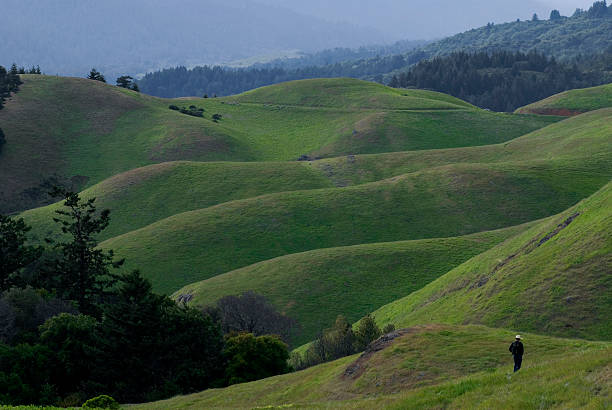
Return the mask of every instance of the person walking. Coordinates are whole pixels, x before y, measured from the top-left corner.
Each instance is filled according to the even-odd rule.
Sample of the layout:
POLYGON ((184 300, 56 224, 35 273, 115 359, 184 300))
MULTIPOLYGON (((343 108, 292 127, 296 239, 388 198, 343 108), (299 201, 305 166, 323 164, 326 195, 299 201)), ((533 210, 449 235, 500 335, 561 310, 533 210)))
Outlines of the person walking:
POLYGON ((516 335, 515 341, 510 345, 509 350, 512 354, 514 358, 514 372, 518 371, 521 367, 522 361, 522 357, 524 353, 524 347, 521 341, 521 335, 516 335))

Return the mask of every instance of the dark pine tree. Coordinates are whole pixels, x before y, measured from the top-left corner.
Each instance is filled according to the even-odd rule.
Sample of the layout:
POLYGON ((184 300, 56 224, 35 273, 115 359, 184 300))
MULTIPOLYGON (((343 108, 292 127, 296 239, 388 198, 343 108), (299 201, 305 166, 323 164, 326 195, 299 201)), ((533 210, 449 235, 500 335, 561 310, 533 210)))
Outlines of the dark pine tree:
POLYGON ((110 210, 104 210, 98 212, 95 206, 95 198, 82 200, 78 194, 69 192, 56 188, 52 195, 64 197, 64 209, 57 210, 58 217, 53 220, 61 226, 61 231, 68 239, 56 243, 55 247, 59 255, 40 277, 43 287, 54 290, 62 299, 76 301, 81 312, 96 316, 100 313, 97 306, 103 301, 109 290, 116 281, 116 275, 111 271, 123 265, 123 260, 115 261, 112 250, 107 252, 97 248, 98 242, 96 235, 103 231, 108 225, 110 221, 110 210))
POLYGON ((93 67, 87 77, 88 79, 102 82, 106 83, 106 80, 104 76, 98 71, 94 68, 93 67))

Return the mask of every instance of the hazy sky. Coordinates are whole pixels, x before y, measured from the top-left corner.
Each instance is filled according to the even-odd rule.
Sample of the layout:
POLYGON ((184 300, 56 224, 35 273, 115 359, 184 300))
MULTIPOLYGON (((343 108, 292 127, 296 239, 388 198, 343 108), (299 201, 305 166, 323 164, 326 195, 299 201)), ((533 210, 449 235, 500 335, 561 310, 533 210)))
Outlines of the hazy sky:
POLYGON ((391 39, 435 38, 455 34, 476 27, 485 25, 489 22, 500 23, 522 19, 529 19, 535 11, 544 20, 553 8, 559 9, 563 15, 571 15, 577 7, 588 8, 595 0, 412 0, 250 0, 257 2, 279 6, 330 21, 341 21, 364 27, 370 27, 384 33, 391 39))

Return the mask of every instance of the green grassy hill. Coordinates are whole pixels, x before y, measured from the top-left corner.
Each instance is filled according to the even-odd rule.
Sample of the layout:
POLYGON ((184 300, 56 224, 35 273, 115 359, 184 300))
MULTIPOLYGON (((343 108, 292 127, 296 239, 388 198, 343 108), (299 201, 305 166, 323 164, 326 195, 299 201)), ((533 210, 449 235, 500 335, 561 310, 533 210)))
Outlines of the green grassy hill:
POLYGON ((126 269, 139 267, 151 279, 157 292, 172 292, 191 282, 201 280, 251 264, 287 254, 322 248, 388 241, 457 236, 519 224, 560 212, 596 190, 608 181, 610 175, 590 174, 575 170, 502 164, 497 165, 465 164, 441 167, 354 187, 287 192, 229 202, 212 207, 175 215, 138 230, 107 240, 100 246, 115 249, 118 256, 127 258, 126 269))
MULTIPOLYGON (((269 193, 309 189, 339 187, 378 181, 429 168, 461 163, 484 163, 529 162, 533 164, 553 164, 559 168, 570 168, 591 174, 596 173, 608 175, 612 170, 608 157, 610 149, 606 136, 610 131, 609 119, 612 109, 604 109, 558 123, 505 143, 467 148, 398 152, 394 153, 338 157, 309 162, 173 162, 156 164, 116 175, 82 192, 84 197, 97 197, 99 206, 114 210, 110 228, 102 234, 102 239, 107 239, 142 227, 178 213, 204 208, 232 200, 249 198, 269 193)), ((56 204, 22 213, 27 221, 35 227, 34 231, 40 238, 53 231, 52 212, 60 206, 56 204)))
POLYGON ((380 323, 392 322, 399 326, 433 322, 456 323, 478 323, 492 326, 534 331, 550 334, 593 339, 612 340, 612 330, 609 319, 612 315, 612 240, 610 236, 612 229, 612 182, 594 195, 563 213, 538 224, 521 234, 464 263, 423 288, 376 311, 375 316, 380 323))
POLYGON ((222 296, 239 294, 246 291, 254 291, 265 296, 285 313, 299 322, 301 330, 293 342, 294 346, 314 339, 319 331, 330 326, 338 315, 343 314, 349 321, 354 322, 381 306, 413 292, 465 261, 528 228, 528 224, 496 231, 484 232, 462 237, 393 242, 324 249, 289 255, 269 260, 188 285, 176 292, 175 296, 186 294, 194 295, 191 304, 202 305, 212 304, 222 296))
POLYGON ((474 108, 463 102, 437 93, 409 90, 400 92, 378 85, 355 80, 311 80, 268 87, 246 95, 221 99, 189 99, 163 100, 90 80, 42 76, 24 76, 25 83, 0 113, 0 126, 5 132, 7 141, 0 156, 0 212, 10 212, 38 206, 46 200, 46 190, 41 184, 54 178, 76 189, 89 187, 119 173, 150 164, 178 160, 211 161, 278 161, 295 160, 302 155, 323 156, 479 145, 506 141, 559 120, 554 118, 497 114, 474 108), (170 104, 184 106, 195 105, 206 110, 202 119, 167 109, 170 104), (298 95, 300 100, 311 105, 291 106, 286 102, 295 102, 298 95), (224 118, 217 123, 210 118, 217 112, 224 118), (335 95, 327 94, 325 89, 338 90, 335 95), (255 101, 247 104, 239 101, 251 99, 255 101))
MULTIPOLYGON (((98 207, 112 209, 112 219, 109 228, 101 234, 100 239, 107 239, 145 226, 178 213, 205 208, 225 202, 277 192, 333 187, 333 182, 320 171, 303 162, 201 162, 177 161, 152 165, 128 171, 112 177, 81 192, 84 198, 96 197, 98 207)), ((26 211, 21 214, 34 228, 34 232, 39 238, 57 233, 57 226, 52 220, 53 212, 62 207, 61 202, 48 206, 26 211)))
POLYGON ((153 281, 158 291, 173 292, 188 284, 255 263, 288 254, 323 248, 390 241, 457 236, 519 224, 558 213, 596 191, 610 179, 612 171, 609 159, 610 108, 569 119, 508 143, 493 146, 355 157, 351 159, 342 158, 313 162, 313 166, 351 183, 359 183, 382 177, 387 179, 348 187, 278 193, 225 203, 212 207, 179 214, 107 241, 104 246, 113 248, 128 259, 128 266, 141 267, 153 281))
POLYGON ((221 407, 246 408, 273 406, 320 408, 476 408, 575 408, 585 406, 589 408, 605 408, 610 402, 609 364, 612 357, 612 349, 609 343, 600 343, 555 338, 530 334, 523 335, 526 348, 523 367, 519 373, 512 374, 512 359, 507 350, 515 332, 475 326, 428 325, 398 331, 392 341, 378 343, 373 351, 320 365, 298 372, 220 389, 215 389, 140 406, 135 408, 208 408, 221 407))
POLYGON ((612 83, 605 85, 583 89, 572 90, 557 94, 545 99, 518 109, 516 113, 527 114, 562 115, 567 116, 576 115, 585 112, 612 106, 612 83))

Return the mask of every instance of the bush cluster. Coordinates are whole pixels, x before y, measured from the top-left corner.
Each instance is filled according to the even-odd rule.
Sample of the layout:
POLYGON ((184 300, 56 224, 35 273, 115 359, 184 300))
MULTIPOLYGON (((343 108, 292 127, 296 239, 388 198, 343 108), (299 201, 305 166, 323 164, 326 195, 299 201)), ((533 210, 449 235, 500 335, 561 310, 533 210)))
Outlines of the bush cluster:
POLYGON ((390 324, 386 326, 381 330, 376 323, 373 317, 368 314, 359 321, 355 329, 353 327, 343 315, 338 316, 334 324, 331 328, 322 331, 316 339, 303 354, 293 352, 290 361, 292 368, 301 369, 354 354, 365 350, 369 344, 379 338, 381 335, 389 333, 395 330, 394 326, 390 324))

